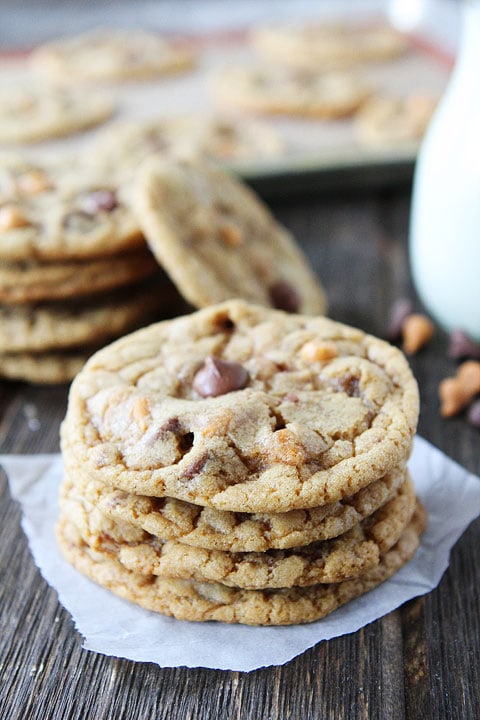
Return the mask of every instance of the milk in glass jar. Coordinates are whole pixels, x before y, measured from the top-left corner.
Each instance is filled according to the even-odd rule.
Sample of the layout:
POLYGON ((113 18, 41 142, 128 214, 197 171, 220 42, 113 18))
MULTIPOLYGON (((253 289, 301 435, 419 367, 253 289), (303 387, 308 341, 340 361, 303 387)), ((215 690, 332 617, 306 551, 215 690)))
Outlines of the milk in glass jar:
POLYGON ((428 311, 446 330, 461 329, 473 338, 480 342, 480 0, 467 0, 461 4, 462 20, 462 35, 456 63, 447 88, 424 138, 415 169, 410 234, 410 259, 413 278, 418 293, 428 311))

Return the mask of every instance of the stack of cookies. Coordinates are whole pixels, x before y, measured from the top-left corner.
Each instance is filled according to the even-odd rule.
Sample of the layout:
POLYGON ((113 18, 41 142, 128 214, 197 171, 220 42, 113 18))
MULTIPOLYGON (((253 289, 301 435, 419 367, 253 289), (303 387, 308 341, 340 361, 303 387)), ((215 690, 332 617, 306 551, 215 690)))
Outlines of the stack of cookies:
POLYGON ((172 303, 172 287, 161 274, 158 264, 146 245, 137 221, 129 208, 124 188, 94 166, 88 166, 77 158, 66 157, 61 160, 30 158, 22 154, 3 154, 0 159, 0 334, 1 342, 0 369, 1 376, 40 382, 61 382, 70 380, 93 351, 107 342, 148 322, 165 316, 164 310, 172 303))
POLYGON ((78 570, 120 596, 149 609, 180 619, 270 625, 315 621, 386 580, 413 556, 425 525, 425 512, 416 497, 407 467, 418 415, 418 388, 403 354, 388 343, 326 318, 294 314, 233 299, 178 318, 157 323, 114 342, 91 357, 71 386, 67 414, 61 430, 65 475, 61 490, 61 513, 56 532, 64 555, 78 570))

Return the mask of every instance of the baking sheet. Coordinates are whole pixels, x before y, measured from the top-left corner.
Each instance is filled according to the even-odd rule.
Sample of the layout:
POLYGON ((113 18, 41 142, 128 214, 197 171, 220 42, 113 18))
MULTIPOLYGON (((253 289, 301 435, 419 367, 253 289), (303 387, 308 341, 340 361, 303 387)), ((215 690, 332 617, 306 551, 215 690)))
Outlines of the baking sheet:
MULTIPOLYGON (((403 180, 410 176, 418 150, 417 142, 395 147, 367 147, 358 142, 353 119, 330 120, 304 119, 253 115, 232 110, 221 104, 212 91, 211 76, 223 66, 249 64, 257 57, 249 45, 247 31, 230 31, 192 35, 188 39, 199 53, 199 63, 192 71, 154 81, 128 82, 104 87, 104 91, 112 94, 118 103, 118 111, 110 122, 194 113, 218 113, 254 119, 275 128, 284 144, 284 152, 277 157, 252 159, 234 163, 234 168, 247 180, 265 189, 293 189, 315 181, 338 182, 352 181, 364 184, 403 180)), ((359 71, 373 91, 399 96, 418 91, 440 96, 447 83, 452 65, 451 54, 421 35, 408 35, 412 47, 405 55, 390 61, 364 65, 359 71)), ((3 54, 0 60, 1 76, 19 81, 36 82, 37 77, 30 67, 28 53, 3 54)), ((93 136, 104 131, 104 124, 93 130, 58 140, 28 145, 33 152, 61 153, 72 148, 83 150, 93 136)))

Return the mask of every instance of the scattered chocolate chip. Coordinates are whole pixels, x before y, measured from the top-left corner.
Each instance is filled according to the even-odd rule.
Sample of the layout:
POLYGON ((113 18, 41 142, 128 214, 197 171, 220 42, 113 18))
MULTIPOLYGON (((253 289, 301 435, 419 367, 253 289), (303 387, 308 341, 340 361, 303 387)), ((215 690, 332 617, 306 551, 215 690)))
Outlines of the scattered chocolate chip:
POLYGON ((81 193, 78 198, 78 204, 81 209, 84 212, 89 215, 94 215, 101 211, 106 212, 112 212, 118 205, 116 194, 111 190, 101 189, 81 193))
POLYGON ((392 342, 396 342, 400 340, 402 336, 403 325, 406 319, 412 312, 412 304, 410 300, 406 298, 400 298, 394 302, 391 308, 388 324, 387 337, 392 342))
POLYGON ((480 344, 475 342, 462 329, 455 329, 450 333, 449 340, 448 357, 455 359, 469 358, 476 359, 480 359, 480 344))
POLYGON ((235 390, 243 389, 246 385, 249 378, 248 371, 240 364, 236 362, 226 361, 220 359, 212 356, 207 356, 203 365, 194 377, 192 386, 195 391, 203 397, 214 397, 228 393, 235 390))
POLYGON ((300 304, 300 298, 296 289, 285 280, 279 280, 270 287, 270 298, 273 306, 278 309, 293 313, 298 311, 300 304))
POLYGON ((475 428, 480 429, 480 399, 473 402, 470 407, 467 414, 467 419, 470 424, 475 428))

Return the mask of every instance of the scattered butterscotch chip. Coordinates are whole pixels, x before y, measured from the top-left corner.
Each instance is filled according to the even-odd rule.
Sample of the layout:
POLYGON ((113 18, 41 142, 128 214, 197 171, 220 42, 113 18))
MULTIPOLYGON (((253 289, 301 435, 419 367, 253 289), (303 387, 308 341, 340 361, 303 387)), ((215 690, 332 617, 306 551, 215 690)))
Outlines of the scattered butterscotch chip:
POLYGON ((454 359, 468 358, 475 359, 480 359, 480 343, 476 343, 467 333, 460 329, 455 329, 450 333, 449 340, 448 356, 454 359))
POLYGON ((455 377, 449 377, 442 380, 439 386, 439 395, 441 403, 440 412, 443 417, 450 417, 457 414, 471 402, 480 391, 480 361, 471 360, 463 363, 459 366, 455 377))
POLYGON ((21 211, 19 208, 14 205, 6 205, 0 208, 0 231, 6 231, 30 225, 29 221, 21 211))
POLYGON ((402 327, 402 332, 403 342, 402 347, 405 353, 410 355, 416 353, 426 344, 430 341, 434 334, 435 328, 431 320, 425 315, 418 313, 414 313, 407 316, 404 320, 402 327))

